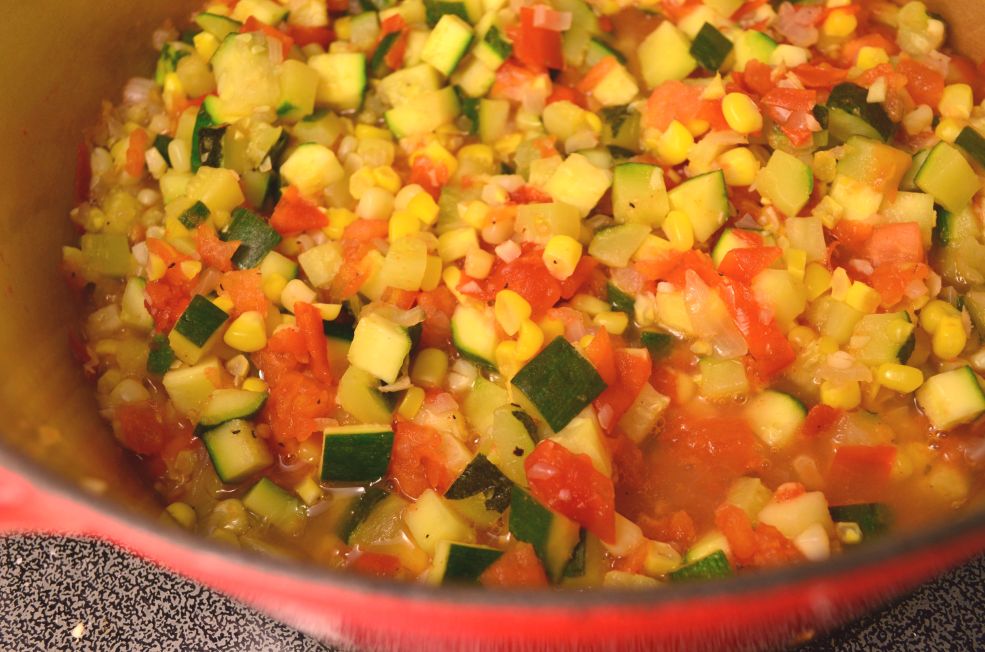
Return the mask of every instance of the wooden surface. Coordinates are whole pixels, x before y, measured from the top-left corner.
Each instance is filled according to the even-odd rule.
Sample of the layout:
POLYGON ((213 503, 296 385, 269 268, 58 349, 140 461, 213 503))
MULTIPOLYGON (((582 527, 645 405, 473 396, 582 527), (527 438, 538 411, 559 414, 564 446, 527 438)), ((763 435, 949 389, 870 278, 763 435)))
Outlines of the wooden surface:
POLYGON ((951 44, 963 53, 972 57, 975 61, 980 62, 985 58, 985 0, 925 0, 926 4, 934 11, 942 15, 945 19, 951 31, 951 44))

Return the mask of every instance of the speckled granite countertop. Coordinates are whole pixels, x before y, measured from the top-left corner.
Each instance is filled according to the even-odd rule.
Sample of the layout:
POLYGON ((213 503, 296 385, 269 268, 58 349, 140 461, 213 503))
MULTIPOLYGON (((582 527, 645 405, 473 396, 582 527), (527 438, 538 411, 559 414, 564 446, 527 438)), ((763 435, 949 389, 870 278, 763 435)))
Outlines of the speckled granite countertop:
MULTIPOLYGON (((0 537, 0 651, 51 650, 281 650, 330 652, 334 649, 269 618, 237 602, 163 570, 102 542, 38 536, 28 537, 0 537)), ((944 652, 985 649, 985 555, 927 585, 887 609, 852 624, 835 633, 807 644, 798 652, 893 650, 944 652)))

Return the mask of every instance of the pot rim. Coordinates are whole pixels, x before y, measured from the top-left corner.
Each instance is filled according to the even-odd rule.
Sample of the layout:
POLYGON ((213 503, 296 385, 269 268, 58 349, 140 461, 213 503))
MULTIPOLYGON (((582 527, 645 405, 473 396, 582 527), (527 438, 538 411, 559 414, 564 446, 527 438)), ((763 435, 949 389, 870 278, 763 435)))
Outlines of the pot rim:
MULTIPOLYGON (((898 536, 892 536, 832 557, 822 562, 806 562, 708 582, 696 582, 650 591, 634 589, 574 590, 492 590, 480 587, 436 586, 419 582, 398 582, 320 566, 299 561, 291 561, 227 546, 181 529, 170 528, 154 519, 145 517, 115 501, 89 492, 5 443, 0 442, 0 466, 13 470, 41 490, 84 505, 146 534, 164 538, 196 553, 221 555, 225 559, 297 581, 361 593, 422 602, 453 602, 462 606, 517 607, 540 609, 572 608, 585 610, 604 607, 649 608, 708 598, 727 598, 777 589, 811 581, 823 580, 873 566, 910 553, 925 552, 937 544, 956 541, 969 534, 985 532, 985 508, 970 512, 953 521, 898 536)), ((126 548, 126 541, 115 542, 126 548)))

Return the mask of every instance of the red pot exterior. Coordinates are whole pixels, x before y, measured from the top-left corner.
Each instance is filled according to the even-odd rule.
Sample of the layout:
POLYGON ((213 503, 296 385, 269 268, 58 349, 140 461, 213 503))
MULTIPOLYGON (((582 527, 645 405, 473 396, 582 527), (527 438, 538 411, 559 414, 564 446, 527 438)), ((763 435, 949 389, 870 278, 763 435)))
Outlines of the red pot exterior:
POLYGON ((725 582, 681 591, 672 589, 679 599, 667 600, 661 590, 647 598, 644 594, 607 593, 611 600, 564 594, 497 594, 430 590, 419 587, 378 583, 348 576, 331 576, 296 565, 278 564, 203 544, 181 532, 172 537, 142 521, 134 521, 55 492, 39 490, 23 476, 0 468, 0 530, 8 532, 37 532, 92 536, 111 541, 149 560, 226 593, 321 638, 373 650, 549 650, 752 649, 788 643, 811 631, 827 629, 869 610, 939 572, 985 549, 985 529, 972 529, 931 548, 913 548, 860 567, 850 564, 821 573, 786 571, 781 581, 765 580, 756 585, 725 582))

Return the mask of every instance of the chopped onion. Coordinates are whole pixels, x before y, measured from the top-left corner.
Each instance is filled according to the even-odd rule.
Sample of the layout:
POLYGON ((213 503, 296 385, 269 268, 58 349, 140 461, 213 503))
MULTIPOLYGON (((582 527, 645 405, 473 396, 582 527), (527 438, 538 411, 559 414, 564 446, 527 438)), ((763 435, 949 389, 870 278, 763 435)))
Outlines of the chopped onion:
POLYGON ((571 12, 560 12, 542 4, 533 6, 533 26, 541 28, 561 32, 570 29, 573 21, 571 12))
POLYGON ((498 257, 506 263, 510 263, 519 258, 522 253, 521 249, 517 243, 511 240, 507 240, 496 247, 495 252, 498 257))
POLYGON ((454 411, 459 409, 459 405, 453 396, 450 393, 444 392, 435 396, 429 400, 427 405, 429 410, 436 414, 443 414, 454 411))
POLYGON ((611 270, 611 278, 615 285, 627 293, 634 295, 638 294, 642 288, 644 283, 643 277, 633 267, 626 267, 622 268, 616 268, 611 270))
POLYGON ((689 316, 698 336, 708 341, 718 356, 727 359, 741 357, 749 351, 746 340, 736 326, 722 301, 693 270, 688 270, 685 275, 684 297, 689 316))
POLYGON ((150 79, 136 77, 129 79, 124 88, 123 95, 124 105, 131 105, 144 104, 149 100, 151 93, 155 91, 157 87, 155 82, 150 79))
POLYGON ((778 33, 785 37, 791 44, 801 47, 810 47, 818 42, 819 34, 816 24, 823 10, 823 7, 795 7, 787 1, 780 6, 775 27, 778 33))
POLYGON ((364 307, 360 317, 370 314, 376 313, 396 324, 405 328, 414 326, 424 321, 426 315, 420 306, 416 306, 408 310, 402 310, 390 304, 382 302, 374 302, 364 307))
POLYGON ((692 149, 689 155, 688 174, 694 176, 711 171, 715 161, 723 152, 736 146, 748 144, 748 138, 731 130, 725 130, 710 133, 701 139, 692 149))
POLYGON ((412 384, 409 376, 405 375, 396 380, 394 383, 378 387, 377 390, 384 393, 389 393, 401 391, 408 389, 412 384))

